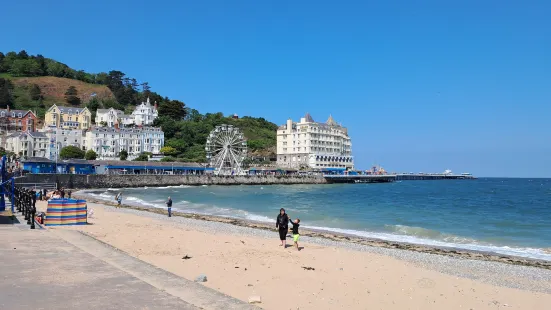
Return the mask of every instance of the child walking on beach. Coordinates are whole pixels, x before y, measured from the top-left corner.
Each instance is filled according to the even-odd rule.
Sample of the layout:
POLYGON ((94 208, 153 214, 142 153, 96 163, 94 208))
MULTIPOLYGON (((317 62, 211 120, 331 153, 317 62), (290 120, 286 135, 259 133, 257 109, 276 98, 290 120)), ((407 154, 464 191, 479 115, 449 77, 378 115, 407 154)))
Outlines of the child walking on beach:
POLYGON ((299 231, 298 231, 300 220, 298 217, 294 222, 290 219, 289 220, 293 227, 292 228, 292 232, 294 244, 297 250, 299 250, 298 242, 299 238, 299 231))
POLYGON ((122 192, 120 192, 116 195, 115 199, 117 200, 117 207, 121 207, 122 199, 122 192))

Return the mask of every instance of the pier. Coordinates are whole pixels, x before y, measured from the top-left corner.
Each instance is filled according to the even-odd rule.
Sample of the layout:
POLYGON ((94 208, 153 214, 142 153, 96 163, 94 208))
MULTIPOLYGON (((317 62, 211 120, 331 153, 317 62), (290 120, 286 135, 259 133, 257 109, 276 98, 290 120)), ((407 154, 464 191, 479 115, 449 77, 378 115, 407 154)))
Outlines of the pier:
POLYGON ((394 182, 396 179, 396 175, 324 175, 325 180, 329 183, 385 183, 394 182))
POLYGON ((453 174, 396 174, 396 180, 447 180, 470 179, 476 179, 476 177, 475 177, 470 174, 459 174, 461 175, 453 174))
POLYGON ((382 175, 325 175, 323 176, 328 183, 387 183, 396 181, 423 180, 459 180, 476 179, 476 177, 469 175, 440 174, 439 174, 386 174, 382 175))

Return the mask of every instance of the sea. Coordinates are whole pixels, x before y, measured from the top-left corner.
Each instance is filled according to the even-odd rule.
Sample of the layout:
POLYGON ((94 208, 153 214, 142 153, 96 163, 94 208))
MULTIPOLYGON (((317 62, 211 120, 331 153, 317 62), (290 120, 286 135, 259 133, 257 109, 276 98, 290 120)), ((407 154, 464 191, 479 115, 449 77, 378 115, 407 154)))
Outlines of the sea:
POLYGON ((551 261, 551 179, 489 178, 470 180, 400 181, 392 183, 370 184, 219 186, 180 186, 87 190, 86 194, 100 199, 113 200, 116 192, 123 192, 123 203, 153 208, 165 208, 165 201, 169 195, 173 201, 173 210, 177 211, 236 218, 275 224, 275 220, 280 208, 284 208, 291 218, 300 218, 302 227, 386 240, 441 247, 448 247, 496 253, 551 261))

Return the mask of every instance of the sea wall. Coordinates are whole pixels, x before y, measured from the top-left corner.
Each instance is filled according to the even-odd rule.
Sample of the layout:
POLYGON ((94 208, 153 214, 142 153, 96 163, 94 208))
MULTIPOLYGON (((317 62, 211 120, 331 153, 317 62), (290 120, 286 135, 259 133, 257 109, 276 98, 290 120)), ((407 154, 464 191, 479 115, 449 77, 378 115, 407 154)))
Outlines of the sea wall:
POLYGON ((61 187, 72 188, 110 188, 156 186, 199 185, 262 185, 285 184, 325 184, 328 182, 321 176, 287 176, 265 175, 229 176, 199 175, 87 175, 65 174, 29 174, 16 179, 16 184, 23 183, 37 184, 56 183, 61 187))

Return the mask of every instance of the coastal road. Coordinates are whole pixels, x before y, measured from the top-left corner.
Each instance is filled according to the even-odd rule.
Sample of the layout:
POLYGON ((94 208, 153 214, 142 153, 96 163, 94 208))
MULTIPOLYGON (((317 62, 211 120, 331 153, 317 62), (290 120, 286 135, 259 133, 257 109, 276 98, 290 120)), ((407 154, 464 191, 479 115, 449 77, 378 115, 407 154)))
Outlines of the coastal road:
POLYGON ((145 263, 109 246, 76 231, 30 230, 26 224, 0 224, 0 309, 188 309, 258 309, 233 298, 145 263))

